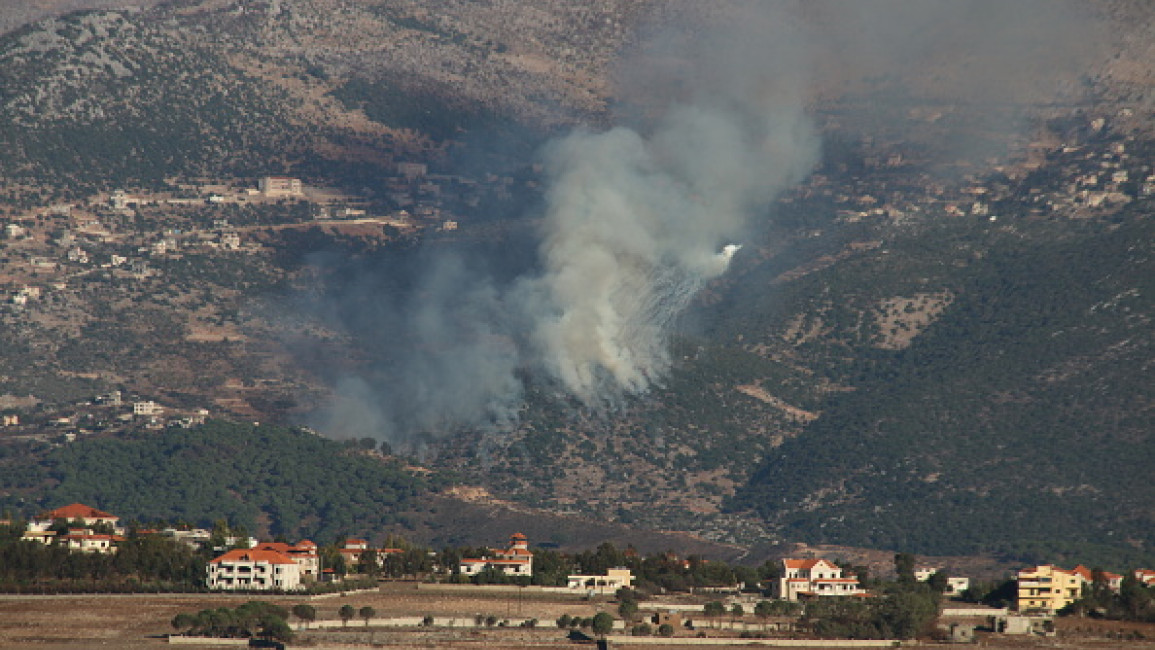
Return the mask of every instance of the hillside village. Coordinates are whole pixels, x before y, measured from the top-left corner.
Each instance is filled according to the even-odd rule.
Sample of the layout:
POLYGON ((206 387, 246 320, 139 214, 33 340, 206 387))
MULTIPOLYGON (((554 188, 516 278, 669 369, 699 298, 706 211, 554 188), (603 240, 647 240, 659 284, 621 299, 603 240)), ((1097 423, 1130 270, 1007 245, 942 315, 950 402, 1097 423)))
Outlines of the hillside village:
MULTIPOLYGON (((4 226, 0 234, 0 321, 17 331, 90 339, 86 349, 45 343, 43 351, 57 358, 50 367, 26 366, 33 376, 0 375, 0 435, 68 437, 129 429, 134 423, 155 429, 198 422, 208 413, 252 418, 283 417, 282 409, 268 407, 319 389, 314 381, 276 361, 276 351, 245 343, 268 327, 238 309, 239 303, 254 294, 310 281, 284 265, 288 232, 313 233, 366 251, 408 239, 435 236, 468 237, 479 206, 503 204, 541 192, 540 168, 533 167, 522 177, 487 175, 479 179, 431 172, 426 162, 397 162, 378 199, 369 200, 287 176, 174 183, 174 191, 120 190, 73 201, 36 205, 23 202, 2 207, 4 226), (245 362, 222 362, 219 390, 154 377, 157 371, 127 373, 124 359, 110 365, 102 336, 119 336, 93 317, 91 301, 102 301, 116 318, 139 314, 138 334, 190 353, 220 345, 249 357, 245 362), (132 413, 102 411, 99 406, 121 406, 117 394, 133 405, 132 413), (82 385, 107 390, 81 398, 82 385), (245 377, 242 368, 254 369, 261 377, 245 377)), ((1123 115, 1053 119, 1040 140, 1021 143, 1020 158, 984 177, 967 176, 952 184, 913 171, 920 164, 897 142, 861 141, 843 160, 831 160, 779 203, 786 212, 829 210, 839 223, 899 226, 917 218, 984 218, 995 228, 1014 229, 1014 222, 998 221, 1008 213, 1032 218, 1102 219, 1133 203, 1155 200, 1155 173, 1147 162, 1153 144, 1135 135, 1121 135, 1131 117, 1123 115)), ((952 300, 949 294, 879 306, 880 348, 905 347, 952 300)), ((784 283, 848 257, 878 251, 879 241, 858 241, 841 252, 782 274, 777 281, 784 283)), ((804 423, 814 416, 749 386, 754 395, 804 423)))
MULTIPOLYGON (((174 548, 196 551, 202 559, 200 576, 184 588, 226 592, 291 594, 297 592, 320 593, 370 588, 382 581, 469 585, 484 591, 488 585, 510 584, 541 594, 572 594, 586 599, 609 598, 620 602, 618 630, 635 623, 632 634, 668 625, 666 636, 693 635, 707 626, 713 631, 720 615, 728 620, 717 633, 766 631, 768 620, 774 620, 773 629, 795 635, 806 629, 807 612, 836 600, 867 601, 888 597, 887 582, 861 583, 854 567, 846 568, 829 559, 785 557, 754 572, 732 572, 721 565, 701 586, 670 590, 652 583, 653 559, 672 569, 690 572, 709 564, 701 558, 682 559, 670 554, 644 559, 631 549, 621 554, 603 545, 594 555, 564 556, 544 549, 532 550, 527 536, 515 532, 504 547, 475 550, 473 555, 448 549, 439 553, 394 539, 402 545, 378 548, 365 539, 347 538, 323 549, 312 541, 264 541, 222 530, 178 528, 150 529, 122 522, 119 516, 76 502, 38 515, 23 525, 3 520, 0 525, 19 528, 20 538, 8 538, 0 550, 8 558, 20 544, 62 549, 70 554, 113 557, 132 540, 151 538, 168 540, 174 548), (602 566, 601 571, 555 573, 567 565, 572 568, 602 566), (553 571, 556 577, 543 577, 543 571, 553 571)), ((1069 570, 1048 564, 1021 568, 1004 584, 1012 587, 1013 600, 1003 607, 977 604, 969 577, 945 574, 940 568, 913 565, 914 556, 899 554, 895 559, 899 584, 922 585, 942 600, 936 609, 940 631, 956 641, 973 641, 976 629, 994 634, 1054 636, 1054 616, 1076 614, 1096 592, 1118 595, 1125 590, 1155 592, 1155 571, 1137 568, 1126 576, 1079 566, 1069 570)), ((0 576, 0 589, 37 590, 36 579, 15 584, 0 576)), ((67 591, 82 584, 56 581, 52 589, 67 591)), ((436 625, 424 619, 419 625, 436 625)))
POLYGON ((56 362, 11 367, 0 379, 0 437, 72 441, 78 436, 199 424, 210 414, 262 418, 273 414, 237 395, 270 390, 292 393, 302 388, 300 378, 281 377, 270 367, 268 379, 255 379, 227 359, 217 386, 209 390, 162 379, 151 381, 138 369, 151 366, 153 349, 134 359, 112 358, 110 345, 131 345, 105 318, 138 320, 140 335, 161 348, 220 348, 262 354, 245 347, 253 327, 236 310, 246 298, 286 281, 292 271, 274 262, 291 230, 351 241, 369 250, 429 233, 455 234, 462 216, 483 201, 509 201, 513 178, 490 176, 479 181, 460 176, 429 173, 426 163, 401 162, 396 176, 385 179, 390 209, 290 177, 262 177, 250 185, 221 182, 182 184, 175 192, 124 191, 46 206, 7 206, 0 238, 0 323, 36 337, 55 334, 55 339, 35 343, 56 362), (60 343, 79 336, 87 340, 74 349, 60 343), (85 385, 106 392, 79 396, 85 385))

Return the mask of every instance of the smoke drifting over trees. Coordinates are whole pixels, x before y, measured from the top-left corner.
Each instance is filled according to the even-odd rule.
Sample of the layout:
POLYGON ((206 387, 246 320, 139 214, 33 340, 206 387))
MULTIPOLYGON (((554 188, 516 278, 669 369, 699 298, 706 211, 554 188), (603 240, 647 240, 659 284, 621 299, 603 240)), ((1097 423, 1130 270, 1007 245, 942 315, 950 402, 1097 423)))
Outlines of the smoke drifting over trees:
POLYGON ((724 272, 733 250, 723 247, 740 241, 749 219, 784 189, 800 181, 817 161, 818 139, 804 111, 800 90, 788 81, 796 66, 788 60, 793 49, 779 21, 762 21, 764 14, 742 14, 747 21, 726 21, 692 37, 661 35, 641 51, 639 66, 661 62, 663 72, 632 69, 624 77, 648 76, 651 90, 669 103, 652 107, 658 118, 634 127, 617 127, 601 133, 577 132, 547 147, 550 178, 545 236, 540 252, 545 271, 530 283, 545 296, 545 307, 535 320, 534 341, 537 354, 550 374, 588 406, 611 402, 623 393, 642 392, 665 374, 669 363, 665 344, 670 324, 704 282, 724 272))
POLYGON ((427 257, 408 290, 396 294, 374 283, 372 273, 324 300, 324 310, 358 323, 366 344, 388 347, 381 363, 333 378, 337 399, 314 423, 327 434, 400 440, 418 432, 447 432, 467 427, 500 429, 515 421, 527 381, 556 387, 587 407, 604 408, 659 384, 671 365, 666 345, 674 319, 705 283, 721 274, 754 220, 765 217, 778 193, 804 179, 819 159, 820 141, 805 106, 843 79, 898 66, 917 78, 918 56, 927 55, 951 75, 946 83, 989 100, 1010 73, 1029 73, 1051 57, 1048 37, 1065 37, 1073 12, 1063 3, 1033 3, 1047 18, 992 2, 967 3, 915 2, 736 3, 722 7, 688 5, 689 25, 666 15, 658 27, 648 29, 620 68, 616 126, 605 130, 579 129, 548 144, 542 153, 548 180, 544 217, 532 261, 513 277, 497 279, 487 271, 490 262, 437 251, 427 257))

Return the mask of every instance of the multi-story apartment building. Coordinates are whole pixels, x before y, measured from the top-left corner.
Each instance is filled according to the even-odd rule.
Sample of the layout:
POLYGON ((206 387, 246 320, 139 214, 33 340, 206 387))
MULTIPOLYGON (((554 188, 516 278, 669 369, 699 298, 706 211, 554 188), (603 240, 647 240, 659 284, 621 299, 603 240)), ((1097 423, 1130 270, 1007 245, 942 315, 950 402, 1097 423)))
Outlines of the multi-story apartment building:
POLYGON ((234 549, 210 561, 207 568, 207 585, 210 589, 229 590, 295 590, 301 588, 301 576, 300 567, 294 559, 274 550, 242 549, 234 549))

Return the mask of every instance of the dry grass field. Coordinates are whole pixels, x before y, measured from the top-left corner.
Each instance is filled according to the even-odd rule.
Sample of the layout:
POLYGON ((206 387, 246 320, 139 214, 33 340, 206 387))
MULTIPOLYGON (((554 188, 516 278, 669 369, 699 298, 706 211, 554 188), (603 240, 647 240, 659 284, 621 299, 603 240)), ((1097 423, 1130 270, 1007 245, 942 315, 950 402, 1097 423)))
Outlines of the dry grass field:
MULTIPOLYGON (((522 650, 576 646, 553 623, 561 614, 588 617, 599 611, 615 612, 616 604, 605 598, 585 599, 577 595, 535 593, 533 589, 506 591, 460 588, 449 590, 402 583, 384 586, 380 591, 351 593, 307 598, 280 596, 262 598, 288 607, 306 601, 317 609, 318 619, 333 627, 298 631, 293 647, 328 648, 382 647, 394 649, 439 649, 496 648, 522 650), (472 621, 478 614, 516 622, 526 618, 539 618, 538 628, 450 626, 440 623, 430 627, 395 627, 367 626, 359 617, 339 625, 338 609, 347 603, 355 608, 373 607, 378 618, 434 616, 435 622, 451 618, 472 621)), ((255 597, 204 594, 182 595, 0 596, 0 648, 37 648, 47 650, 74 650, 82 648, 149 648, 170 647, 164 636, 173 631, 168 622, 179 612, 194 613, 205 608, 234 607, 255 597)), ((1155 650, 1155 625, 1093 621, 1089 619, 1058 619, 1058 638, 984 637, 980 645, 988 650, 1055 647, 1097 649, 1155 650)), ((695 647, 672 639, 659 645, 632 644, 625 640, 614 642, 615 649, 663 648, 669 650, 695 647)), ((720 630, 705 629, 709 636, 720 635, 720 630)), ((300 623, 293 619, 294 630, 300 623)))
POLYGON ((486 647, 525 648, 552 647, 566 643, 563 633, 552 624, 560 614, 591 616, 602 609, 612 610, 614 605, 605 600, 588 602, 577 596, 558 594, 508 593, 418 590, 415 584, 389 585, 379 592, 363 592, 307 598, 282 596, 166 595, 0 596, 0 648, 71 648, 106 647, 127 648, 168 647, 164 635, 173 631, 169 623, 176 614, 220 607, 234 607, 251 599, 262 599, 288 607, 305 601, 317 608, 318 621, 339 621, 337 610, 346 603, 357 609, 367 606, 375 608, 378 617, 426 616, 472 620, 476 615, 495 616, 498 620, 539 618, 543 625, 536 629, 512 628, 471 629, 457 628, 367 628, 361 619, 353 619, 347 626, 299 632, 296 645, 315 647, 346 647, 352 645, 382 645, 393 648, 419 647, 424 648, 486 647))

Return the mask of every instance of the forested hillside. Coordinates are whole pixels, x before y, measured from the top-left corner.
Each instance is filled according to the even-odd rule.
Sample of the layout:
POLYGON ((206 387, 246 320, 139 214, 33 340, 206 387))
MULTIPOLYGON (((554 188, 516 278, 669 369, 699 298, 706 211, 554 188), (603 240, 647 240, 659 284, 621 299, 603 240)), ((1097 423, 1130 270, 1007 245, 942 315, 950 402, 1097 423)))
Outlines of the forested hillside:
POLYGON ((405 513, 417 506, 417 497, 429 491, 431 481, 408 472, 395 460, 369 454, 361 446, 342 444, 301 430, 265 425, 244 425, 215 421, 194 429, 121 437, 89 439, 48 450, 2 448, 9 456, 0 460, 4 477, 0 501, 5 508, 30 517, 66 503, 81 502, 115 513, 124 520, 182 522, 208 527, 221 518, 254 533, 332 540, 344 535, 372 536, 404 524, 405 513))
POLYGON ((981 219, 945 220, 896 236, 874 255, 809 275, 789 291, 773 294, 773 311, 744 315, 772 330, 797 317, 826 321, 823 341, 799 344, 794 352, 847 391, 832 392, 821 408, 822 416, 772 452, 730 505, 735 509, 749 509, 804 540, 940 553, 996 552, 1042 560, 1060 548, 1082 558, 1133 553, 1150 557, 1146 543, 1155 527, 1155 491, 1147 477, 1155 457, 1155 412, 1151 400, 1152 334, 1155 224, 1138 208, 1107 222, 1015 220, 1013 226, 981 219), (856 335, 880 297, 916 292, 953 297, 935 321, 902 350, 870 349, 880 332, 856 335), (849 319, 831 315, 841 309, 849 319))

